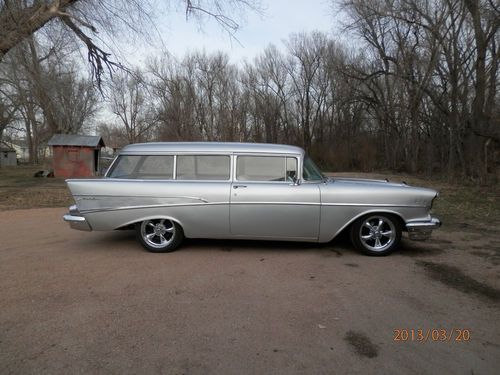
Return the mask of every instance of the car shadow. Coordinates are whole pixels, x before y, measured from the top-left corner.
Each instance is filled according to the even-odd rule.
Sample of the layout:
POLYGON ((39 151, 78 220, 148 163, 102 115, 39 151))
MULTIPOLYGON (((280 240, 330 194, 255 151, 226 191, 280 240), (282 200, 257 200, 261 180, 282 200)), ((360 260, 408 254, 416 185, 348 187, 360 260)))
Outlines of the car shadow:
POLYGON ((356 252, 350 243, 349 236, 342 233, 331 241, 326 243, 308 242, 279 241, 263 240, 231 239, 185 239, 179 250, 214 250, 226 252, 236 252, 255 251, 255 250, 267 252, 317 252, 322 255, 327 257, 332 256, 339 257, 345 254, 356 252))
MULTIPOLYGON (((348 235, 342 233, 330 242, 324 243, 281 241, 259 240, 229 239, 194 239, 186 238, 177 251, 187 251, 200 250, 205 251, 212 250, 226 252, 262 251, 267 252, 309 252, 314 251, 323 256, 328 257, 339 257, 357 252, 351 245, 348 235)), ((98 232, 97 235, 91 236, 86 242, 86 247, 101 251, 103 250, 107 251, 126 250, 131 251, 143 249, 136 239, 135 232, 127 230, 122 231, 104 232, 98 232)))
POLYGON ((401 243, 400 247, 394 253, 394 255, 397 255, 409 257, 422 257, 435 256, 443 253, 445 251, 441 248, 432 244, 434 243, 412 241, 406 238, 404 238, 401 243))
MULTIPOLYGON (((363 255, 352 246, 348 233, 344 231, 331 241, 326 243, 258 240, 230 239, 185 239, 177 251, 199 251, 246 252, 250 251, 279 252, 315 252, 324 257, 339 257, 347 255, 363 255)), ((135 232, 131 230, 123 230, 110 232, 96 232, 86 240, 85 247, 103 251, 139 251, 144 250, 136 239, 135 232)), ((404 238, 401 243, 400 248, 393 253, 393 255, 408 257, 425 257, 438 255, 444 252, 440 245, 428 242, 415 242, 404 238)))

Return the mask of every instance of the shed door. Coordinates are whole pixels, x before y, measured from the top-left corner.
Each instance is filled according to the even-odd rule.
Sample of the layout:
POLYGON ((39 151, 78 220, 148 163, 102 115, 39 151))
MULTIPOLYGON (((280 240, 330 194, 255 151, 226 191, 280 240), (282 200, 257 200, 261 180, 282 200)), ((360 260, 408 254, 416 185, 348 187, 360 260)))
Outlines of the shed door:
POLYGON ((99 174, 99 172, 100 150, 96 149, 95 151, 94 149, 94 170, 95 174, 99 174))

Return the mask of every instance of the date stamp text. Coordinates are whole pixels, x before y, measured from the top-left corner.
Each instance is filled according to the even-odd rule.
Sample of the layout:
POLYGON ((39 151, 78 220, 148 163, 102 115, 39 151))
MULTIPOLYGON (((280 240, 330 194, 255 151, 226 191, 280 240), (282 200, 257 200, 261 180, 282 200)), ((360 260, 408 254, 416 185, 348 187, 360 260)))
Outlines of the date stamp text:
POLYGON ((401 342, 468 342, 471 338, 471 333, 469 329, 460 329, 456 328, 448 329, 439 328, 415 329, 410 329, 402 328, 402 329, 393 329, 393 340, 401 342))

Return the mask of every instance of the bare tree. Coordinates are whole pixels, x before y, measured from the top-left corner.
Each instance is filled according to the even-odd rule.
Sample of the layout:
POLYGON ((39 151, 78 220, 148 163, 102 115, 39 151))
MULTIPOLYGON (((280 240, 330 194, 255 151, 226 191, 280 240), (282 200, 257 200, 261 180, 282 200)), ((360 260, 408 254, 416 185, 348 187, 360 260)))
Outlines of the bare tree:
POLYGON ((124 72, 113 77, 111 88, 111 110, 117 117, 120 123, 125 129, 126 138, 129 143, 141 142, 147 140, 151 131, 156 124, 156 118, 152 107, 149 101, 149 93, 142 73, 138 69, 132 74, 124 72))
POLYGON ((7 79, 8 77, 0 75, 0 144, 2 143, 4 132, 8 129, 14 126, 15 123, 19 116, 19 105, 14 91, 10 81, 7 79))
POLYGON ((498 96, 498 51, 496 46, 499 35, 499 23, 498 10, 491 1, 472 1, 450 0, 439 2, 404 0, 393 2, 378 0, 368 2, 360 0, 349 0, 342 3, 352 21, 350 29, 357 32, 373 52, 371 66, 366 70, 353 69, 352 73, 369 91, 368 99, 378 114, 381 127, 393 132, 388 139, 400 139, 395 144, 384 147, 387 160, 405 160, 410 162, 410 170, 416 170, 421 162, 432 163, 425 155, 437 149, 439 164, 447 164, 450 176, 458 170, 462 175, 477 178, 487 173, 488 157, 488 145, 500 142, 497 105, 498 96))
POLYGON ((208 54, 199 52, 187 56, 180 62, 168 60, 153 61, 149 69, 153 77, 151 84, 157 103, 156 112, 160 123, 159 128, 160 139, 167 140, 189 139, 194 140, 231 140, 238 138, 240 130, 240 117, 238 113, 241 103, 239 99, 241 90, 238 84, 238 72, 235 66, 230 64, 228 56, 222 53, 208 54))
POLYGON ((86 126, 96 111, 97 97, 91 81, 79 76, 77 66, 68 56, 58 54, 59 45, 41 46, 36 37, 31 36, 24 42, 13 50, 2 62, 0 73, 0 80, 4 85, 6 94, 18 108, 17 127, 22 128, 28 147, 31 162, 37 162, 39 146, 48 140, 53 133, 77 133, 86 126))
POLYGON ((290 127, 289 108, 291 104, 291 96, 287 86, 290 84, 290 78, 287 72, 285 60, 283 56, 275 46, 271 45, 264 50, 263 54, 255 59, 254 66, 248 65, 245 68, 246 75, 245 82, 246 89, 250 92, 253 99, 254 116, 255 120, 263 123, 264 140, 267 142, 272 142, 276 143, 284 141, 283 134, 288 133, 288 139, 293 138, 293 128, 290 127))
MULTIPOLYGON (((132 0, 123 1, 115 0, 0 0, 0 61, 14 47, 51 22, 60 22, 86 47, 88 60, 92 74, 100 87, 103 73, 107 70, 112 71, 116 68, 121 66, 120 62, 112 59, 109 51, 99 42, 98 31, 103 31, 112 36, 121 31, 127 30, 136 34, 155 33, 155 16, 158 12, 158 3, 151 0, 140 1, 132 0)), ((238 29, 239 25, 234 19, 229 16, 233 11, 258 10, 258 4, 250 0, 234 0, 230 1, 210 0, 179 0, 180 4, 184 4, 186 17, 192 15, 200 19, 207 16, 213 18, 225 29, 232 34, 238 29)))
POLYGON ((50 96, 54 104, 56 120, 58 125, 56 133, 71 134, 85 132, 89 131, 98 107, 97 102, 97 94, 90 80, 78 77, 74 69, 67 71, 53 71, 48 74, 48 78, 52 78, 52 83, 45 95, 50 96))
POLYGON ((195 64, 188 56, 181 64, 177 60, 170 58, 158 59, 151 61, 148 68, 152 78, 150 82, 152 93, 156 103, 155 111, 159 122, 158 131, 158 136, 160 140, 203 140, 200 122, 197 117, 199 103, 199 99, 197 93, 195 73, 195 64))

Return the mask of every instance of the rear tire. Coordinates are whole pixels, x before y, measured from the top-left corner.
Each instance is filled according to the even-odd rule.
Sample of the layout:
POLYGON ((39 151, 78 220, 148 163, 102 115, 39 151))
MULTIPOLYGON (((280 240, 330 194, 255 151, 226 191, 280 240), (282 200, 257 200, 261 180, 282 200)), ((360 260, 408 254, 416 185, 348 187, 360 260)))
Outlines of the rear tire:
POLYGON ((382 256, 387 255, 394 251, 400 244, 402 231, 400 221, 397 216, 383 213, 379 214, 375 213, 364 216, 358 219, 352 224, 350 232, 352 242, 355 248, 370 256, 382 256))
POLYGON ((136 224, 135 228, 137 239, 146 250, 154 253, 173 252, 180 244, 184 238, 184 234, 181 226, 173 221, 166 219, 151 219, 136 224))

